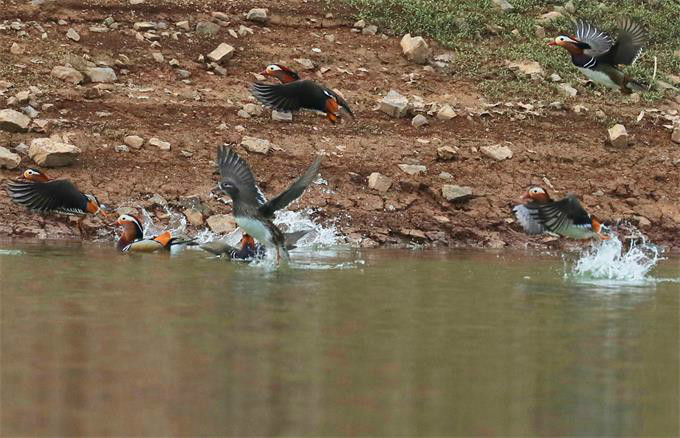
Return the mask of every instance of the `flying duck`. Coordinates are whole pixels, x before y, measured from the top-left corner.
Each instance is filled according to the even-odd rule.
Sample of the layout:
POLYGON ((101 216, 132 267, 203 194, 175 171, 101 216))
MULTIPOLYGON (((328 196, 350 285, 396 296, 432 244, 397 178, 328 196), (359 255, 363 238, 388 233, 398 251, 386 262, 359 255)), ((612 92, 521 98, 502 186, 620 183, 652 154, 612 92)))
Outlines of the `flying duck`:
MULTIPOLYGON (((243 234, 241 242, 241 248, 236 248, 222 241, 216 241, 210 242, 200 245, 200 248, 213 254, 219 256, 226 255, 230 260, 247 261, 264 257, 266 251, 264 245, 256 243, 252 236, 247 234, 243 234)), ((308 229, 291 233, 284 233, 285 244, 286 250, 290 251, 296 248, 296 243, 310 231, 308 229)))
POLYGON ((535 219, 532 214, 536 207, 536 206, 552 202, 552 200, 548 193, 541 187, 532 187, 520 198, 523 203, 513 207, 513 211, 519 223, 527 234, 534 235, 543 234, 546 230, 542 223, 535 219))
POLYGON ((298 73, 284 66, 277 64, 270 64, 261 74, 277 78, 281 81, 281 84, 275 84, 255 83, 251 89, 251 94, 264 105, 279 111, 289 112, 304 109, 316 110, 325 113, 327 118, 334 124, 341 115, 347 115, 354 119, 353 113, 348 104, 343 98, 330 89, 311 80, 300 80, 298 73))
POLYGON ((272 199, 268 201, 257 185, 255 178, 248 164, 237 155, 235 151, 226 145, 221 145, 218 150, 217 162, 220 170, 221 180, 218 187, 232 198, 233 204, 233 212, 236 222, 243 231, 267 246, 275 248, 277 266, 280 261, 281 253, 287 257, 286 240, 284 235, 281 231, 272 221, 276 211, 282 209, 299 197, 318 175, 322 157, 318 156, 304 174, 299 178, 287 189, 272 199))
POLYGON ((611 36, 585 21, 579 21, 576 25, 575 36, 571 37, 563 35, 557 37, 548 45, 564 47, 571 55, 573 64, 586 76, 594 82, 612 89, 618 89, 627 94, 633 91, 645 91, 646 89, 643 85, 630 79, 624 72, 619 69, 618 65, 632 65, 640 55, 647 36, 643 28, 629 18, 625 18, 619 21, 619 34, 615 43, 611 36))
POLYGON ((154 252, 160 250, 170 250, 172 246, 176 245, 191 244, 196 239, 182 239, 175 237, 168 231, 154 237, 144 238, 143 233, 143 228, 139 219, 131 214, 123 214, 115 222, 123 227, 123 232, 117 243, 116 247, 119 251, 126 252, 154 252))
POLYGON ((78 229, 83 235, 82 223, 87 213, 106 215, 101 204, 94 195, 81 193, 71 181, 64 179, 51 180, 44 172, 33 168, 29 168, 23 172, 21 179, 8 182, 7 189, 12 200, 18 204, 41 213, 55 213, 71 215, 81 215, 82 217, 78 223, 78 229))
POLYGON ((532 231, 538 230, 538 225, 543 226, 543 231, 548 231, 564 237, 581 240, 595 238, 608 241, 609 237, 601 233, 607 228, 601 222, 587 212, 574 195, 569 195, 558 201, 551 200, 546 191, 540 187, 533 187, 522 197, 530 201, 523 205, 528 210, 530 218, 527 222, 532 231))

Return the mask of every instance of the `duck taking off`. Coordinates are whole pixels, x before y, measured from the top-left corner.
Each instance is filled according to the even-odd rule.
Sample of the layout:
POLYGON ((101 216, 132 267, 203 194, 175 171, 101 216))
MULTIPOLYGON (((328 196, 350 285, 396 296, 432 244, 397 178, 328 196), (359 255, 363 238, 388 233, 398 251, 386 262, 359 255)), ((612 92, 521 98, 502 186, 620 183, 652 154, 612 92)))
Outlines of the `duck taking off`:
MULTIPOLYGON (((214 241, 201 244, 200 248, 217 256, 227 256, 230 260, 243 261, 247 261, 264 257, 266 252, 265 246, 254 241, 253 237, 247 234, 243 234, 240 244, 240 248, 234 247, 222 241, 214 241)), ((309 229, 290 233, 284 233, 285 244, 286 250, 290 251, 296 248, 296 243, 309 232, 309 229)))
POLYGON ((244 232, 269 247, 275 247, 277 266, 280 261, 281 253, 287 258, 286 240, 284 235, 281 231, 272 221, 276 211, 284 208, 300 196, 318 175, 322 157, 317 157, 304 174, 300 177, 285 191, 268 201, 257 185, 255 178, 248 164, 227 145, 221 145, 218 150, 217 162, 220 170, 221 180, 218 187, 232 198, 233 204, 233 212, 236 222, 244 232))
POLYGON ((627 94, 636 91, 647 91, 646 87, 628 77, 618 66, 623 65, 632 65, 640 56, 647 37, 645 30, 638 24, 627 17, 619 21, 619 33, 616 43, 609 34, 584 21, 579 21, 576 25, 575 36, 571 37, 563 35, 557 37, 548 44, 552 46, 560 46, 566 49, 571 55, 573 64, 586 76, 594 82, 612 89, 618 89, 627 94))
POLYGON ((311 80, 301 80, 297 72, 278 64, 270 64, 261 74, 277 78, 283 83, 275 84, 255 83, 251 89, 252 95, 264 105, 279 111, 289 112, 303 109, 316 110, 326 114, 327 118, 334 124, 340 116, 344 115, 354 118, 353 112, 346 101, 336 93, 330 89, 311 80))

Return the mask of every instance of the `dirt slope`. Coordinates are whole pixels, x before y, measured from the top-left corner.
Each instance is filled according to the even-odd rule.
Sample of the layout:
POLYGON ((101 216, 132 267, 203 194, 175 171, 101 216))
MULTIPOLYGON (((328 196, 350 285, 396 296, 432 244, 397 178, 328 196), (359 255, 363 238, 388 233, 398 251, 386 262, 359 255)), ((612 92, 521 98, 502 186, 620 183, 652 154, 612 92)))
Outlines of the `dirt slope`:
MULTIPOLYGON (((612 93, 599 98, 562 99, 561 110, 544 102, 492 106, 477 92, 475 84, 456 79, 455 62, 447 70, 412 65, 402 57, 398 38, 352 32, 352 19, 339 10, 329 19, 321 1, 260 2, 256 1, 147 1, 135 7, 120 1, 61 1, 32 7, 23 1, 6 1, 0 13, 0 80, 13 84, 0 98, 0 108, 6 108, 5 100, 32 86, 41 119, 50 119, 47 135, 64 134, 83 151, 75 165, 47 171, 53 177, 69 177, 82 189, 115 206, 154 206, 147 200, 157 193, 181 210, 199 198, 204 216, 229 212, 229 207, 209 195, 218 180, 213 164, 217 144, 240 141, 243 134, 269 140, 279 147, 265 155, 245 153, 265 192, 271 195, 282 189, 308 165, 316 152, 326 152, 321 174, 329 185, 314 185, 295 208, 318 207, 318 220, 332 220, 354 242, 366 245, 414 242, 442 245, 516 246, 554 244, 548 237, 527 238, 513 221, 510 207, 529 185, 553 185, 556 197, 569 192, 580 195, 588 209, 611 224, 624 219, 639 225, 655 242, 680 247, 680 171, 680 145, 672 143, 664 114, 677 114, 678 102, 670 101, 652 105, 663 112, 649 112, 636 124, 639 112, 652 106, 612 93), (356 122, 333 126, 315 113, 296 114, 293 123, 273 122, 268 111, 246 120, 236 113, 251 100, 248 90, 257 73, 270 62, 281 62, 342 92, 357 115, 356 122), (414 128, 409 118, 393 119, 376 110, 379 99, 391 89, 422 98, 426 104, 450 102, 459 116, 446 122, 429 116, 430 125, 414 128), (90 84, 74 86, 49 76, 52 68, 85 53, 92 61, 112 65, 119 79, 109 87, 90 84), (211 74, 197 56, 207 54, 223 41, 237 48, 235 56, 224 65, 227 75, 211 74), (177 37, 161 36, 158 48, 136 38, 133 24, 140 21, 168 22, 168 33, 181 32, 177 37), (130 134, 169 141, 173 148, 165 153, 146 143, 141 149, 117 153, 113 148, 130 134), (606 145, 607 129, 617 121, 626 124, 633 146, 619 150, 606 145), (198 20, 210 21, 214 11, 227 13, 230 22, 212 36, 198 36, 193 29, 198 20), (454 205, 443 199, 441 189, 445 183, 472 187, 474 198, 454 205), (501 143, 510 147, 515 156, 499 163, 481 154, 478 148, 501 143), (393 186, 384 194, 367 188, 367 176, 376 171, 393 178, 393 186), (244 13, 257 6, 268 7, 272 20, 266 26, 246 21, 244 13), (442 146, 458 147, 457 160, 438 161, 436 149, 442 146), (101 34, 90 30, 111 16, 120 27, 101 34), (427 169, 424 174, 408 176, 397 164, 423 164, 427 169), (191 75, 186 84, 168 61, 174 58, 191 75), (255 34, 234 38, 227 32, 242 25, 250 27, 255 34), (314 71, 304 71, 294 58, 310 58, 319 67, 314 71), (192 32, 182 32, 173 23, 189 19, 192 32), (79 43, 65 38, 69 27, 81 33, 79 43), (19 18, 24 26, 24 37, 9 26, 19 18), (8 51, 14 41, 26 50, 18 56, 8 51), (165 62, 153 61, 152 52, 162 52, 165 62), (442 171, 451 174, 450 181, 440 177, 442 171), (337 38, 334 43, 323 37, 329 34, 337 38)), ((69 222, 27 213, 0 195, 0 237, 75 237, 78 230, 69 222)), ((0 134, 0 146, 12 149, 46 133, 0 134)), ((97 218, 86 222, 97 238, 109 238, 112 231, 97 218)), ((18 169, 0 171, 2 180, 17 177, 18 169)), ((33 163, 22 155, 21 169, 33 163)), ((444 52, 433 43, 433 54, 444 52)))

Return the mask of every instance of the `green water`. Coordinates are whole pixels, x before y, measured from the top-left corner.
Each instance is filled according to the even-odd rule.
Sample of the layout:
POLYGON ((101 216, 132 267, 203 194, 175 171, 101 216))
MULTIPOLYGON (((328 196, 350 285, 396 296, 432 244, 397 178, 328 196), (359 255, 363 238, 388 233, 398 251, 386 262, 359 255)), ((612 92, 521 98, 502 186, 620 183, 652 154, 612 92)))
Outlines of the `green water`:
MULTIPOLYGON (((580 282, 563 278, 564 262, 559 256, 505 252, 444 252, 389 250, 294 253, 294 266, 278 271, 217 260, 195 250, 176 255, 120 255, 108 247, 87 244, 0 244, 1 306, 0 370, 2 435, 188 436, 261 435, 414 435, 499 436, 610 435, 679 436, 680 283, 666 282, 580 282)), ((678 257, 661 262, 651 275, 658 278, 680 278, 678 257)))

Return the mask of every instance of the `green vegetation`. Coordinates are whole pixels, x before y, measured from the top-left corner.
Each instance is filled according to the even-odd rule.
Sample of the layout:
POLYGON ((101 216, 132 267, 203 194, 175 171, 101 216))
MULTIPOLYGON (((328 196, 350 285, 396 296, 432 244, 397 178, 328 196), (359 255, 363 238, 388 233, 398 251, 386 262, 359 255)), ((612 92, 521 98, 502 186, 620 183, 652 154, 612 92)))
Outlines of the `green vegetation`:
MULTIPOLYGON (((548 73, 556 72, 574 84, 576 77, 583 79, 571 63, 568 54, 563 50, 545 45, 550 38, 562 34, 571 34, 573 30, 572 18, 582 18, 615 35, 617 18, 628 15, 643 24, 649 30, 649 44, 642 56, 635 65, 627 68, 627 72, 633 77, 649 83, 653 77, 655 55, 658 61, 657 79, 668 80, 664 74, 680 74, 680 58, 672 53, 680 47, 680 0, 609 0, 605 1, 573 0, 574 13, 563 10, 567 1, 531 0, 508 0, 515 8, 510 12, 503 12, 490 0, 339 0, 354 9, 356 16, 398 35, 406 33, 431 37, 459 54, 455 75, 470 77, 480 81, 480 89, 490 97, 510 96, 546 96, 556 92, 553 86, 546 82, 538 84, 529 80, 517 79, 504 66, 504 60, 531 60, 539 62, 548 73), (542 14, 552 11, 556 5, 564 16, 542 25, 538 20, 542 14), (546 38, 537 37, 537 25, 545 29, 546 38)), ((644 94, 646 99, 657 99, 663 95, 662 90, 644 94)))

